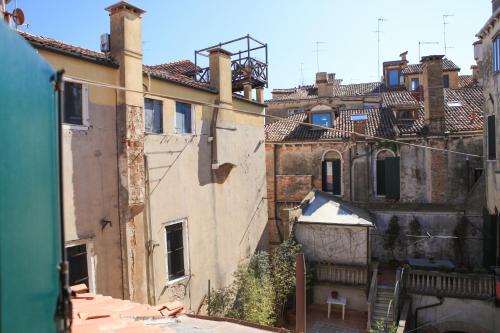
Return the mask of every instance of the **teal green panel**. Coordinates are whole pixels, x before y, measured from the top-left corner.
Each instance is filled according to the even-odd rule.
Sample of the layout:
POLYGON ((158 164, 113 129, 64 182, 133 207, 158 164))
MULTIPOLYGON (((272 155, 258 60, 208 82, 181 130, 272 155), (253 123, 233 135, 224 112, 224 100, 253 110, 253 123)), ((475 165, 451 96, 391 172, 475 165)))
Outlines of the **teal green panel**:
POLYGON ((58 192, 57 116, 54 92, 51 81, 54 71, 23 38, 8 28, 2 20, 0 28, 0 132, 2 145, 0 167, 0 332, 5 333, 40 332, 56 332, 56 326, 54 317, 58 292, 58 279, 57 266, 60 259, 60 242, 58 192))
POLYGON ((387 157, 385 160, 385 182, 386 198, 391 199, 396 199, 396 200, 400 198, 400 157, 387 157))

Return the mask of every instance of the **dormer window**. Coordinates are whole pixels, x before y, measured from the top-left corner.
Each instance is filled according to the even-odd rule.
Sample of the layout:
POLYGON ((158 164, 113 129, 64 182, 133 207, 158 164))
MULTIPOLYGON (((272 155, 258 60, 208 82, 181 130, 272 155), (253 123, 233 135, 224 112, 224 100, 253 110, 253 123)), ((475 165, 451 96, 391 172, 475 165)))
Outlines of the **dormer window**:
POLYGON ((398 120, 411 120, 415 119, 415 115, 416 111, 415 110, 407 109, 403 109, 401 110, 397 110, 396 112, 396 116, 398 120))
POLYGON ((332 127, 332 113, 330 112, 328 113, 312 113, 311 116, 311 123, 315 125, 327 127, 332 127))
POLYGON ((391 69, 389 70, 388 71, 388 83, 390 87, 394 87, 399 86, 400 82, 399 84, 400 78, 399 79, 400 73, 398 69, 391 69))
POLYGON ((419 87, 419 80, 418 78, 414 78, 412 79, 411 80, 411 91, 417 91, 419 87))

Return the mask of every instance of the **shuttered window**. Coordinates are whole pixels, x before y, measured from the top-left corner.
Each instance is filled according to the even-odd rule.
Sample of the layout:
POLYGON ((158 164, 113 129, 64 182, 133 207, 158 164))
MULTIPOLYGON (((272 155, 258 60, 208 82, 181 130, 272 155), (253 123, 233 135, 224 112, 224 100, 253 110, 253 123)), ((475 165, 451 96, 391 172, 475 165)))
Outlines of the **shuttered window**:
POLYGON ((449 88, 449 75, 445 74, 447 75, 443 75, 443 87, 445 88, 449 88))
POLYGON ((496 116, 492 115, 488 117, 487 131, 488 147, 488 159, 491 160, 496 160, 496 132, 495 117, 496 116))
POLYGON ((400 157, 385 157, 385 159, 380 159, 376 161, 376 194, 380 196, 385 196, 389 199, 393 199, 397 200, 400 196, 400 157))
POLYGON ((341 160, 337 159, 335 160, 328 160, 323 162, 322 183, 323 191, 330 193, 334 195, 341 195, 341 160))
POLYGON ((177 223, 175 224, 166 226, 167 259, 168 267, 168 277, 169 281, 185 276, 184 252, 183 229, 183 223, 177 223))
POLYGON ((500 71, 500 35, 496 37, 495 38, 493 44, 493 62, 492 60, 493 66, 493 72, 495 73, 500 71))
POLYGON ((192 108, 191 104, 184 103, 180 102, 176 102, 175 129, 176 133, 183 134, 187 134, 192 133, 192 108))

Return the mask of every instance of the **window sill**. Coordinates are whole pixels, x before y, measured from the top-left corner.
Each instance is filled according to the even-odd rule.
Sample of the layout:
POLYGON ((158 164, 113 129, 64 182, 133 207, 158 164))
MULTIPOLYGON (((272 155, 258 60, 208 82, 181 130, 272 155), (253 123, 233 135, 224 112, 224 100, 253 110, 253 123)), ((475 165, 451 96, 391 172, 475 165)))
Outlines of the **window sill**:
POLYGON ((70 124, 63 123, 62 126, 63 129, 71 130, 82 131, 86 131, 90 128, 89 127, 88 125, 84 125, 70 124))
POLYGON ((162 133, 148 132, 144 132, 145 135, 161 136, 165 136, 166 134, 167 133, 161 132, 162 133))
POLYGON ((171 286, 181 282, 185 281, 189 279, 189 276, 187 275, 184 276, 171 280, 170 279, 167 283, 168 286, 171 286))
POLYGON ((493 162, 497 162, 497 159, 486 159, 486 162, 491 162, 489 163, 493 162))

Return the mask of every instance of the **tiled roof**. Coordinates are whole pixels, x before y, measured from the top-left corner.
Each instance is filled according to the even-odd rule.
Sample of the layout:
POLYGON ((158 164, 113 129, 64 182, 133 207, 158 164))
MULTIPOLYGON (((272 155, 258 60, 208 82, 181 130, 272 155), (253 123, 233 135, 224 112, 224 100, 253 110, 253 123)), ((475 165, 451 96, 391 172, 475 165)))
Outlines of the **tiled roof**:
MULTIPOLYGON (((212 92, 216 92, 207 84, 196 81, 190 74, 195 70, 195 66, 190 60, 182 60, 175 62, 149 66, 143 64, 143 70, 144 74, 153 76, 153 77, 195 88, 201 89, 212 92)), ((18 33, 33 45, 33 46, 58 52, 62 52, 66 54, 93 61, 109 65, 118 66, 118 64, 108 55, 104 53, 63 43, 54 39, 30 34, 26 32, 18 31, 18 33)))
MULTIPOLYGON (((413 74, 418 74, 422 72, 422 64, 418 63, 420 64, 410 64, 402 70, 402 74, 404 75, 413 74)), ((443 71, 458 71, 461 69, 452 61, 448 59, 443 59, 443 71)))
POLYGON ((470 88, 477 87, 478 85, 477 81, 473 80, 473 76, 471 75, 459 75, 458 78, 458 88, 470 88))
POLYGON ((117 65, 111 58, 104 53, 84 48, 61 42, 51 38, 35 35, 22 31, 18 31, 19 34, 32 44, 37 47, 57 51, 63 52, 71 55, 83 58, 90 60, 108 64, 117 65))
POLYGON ((132 302, 128 300, 117 299, 107 296, 97 295, 80 291, 71 300, 73 308, 72 315, 72 333, 110 332, 137 333, 188 333, 192 332, 215 333, 222 332, 245 333, 264 333, 268 332, 285 333, 291 333, 287 330, 254 324, 228 318, 211 317, 207 316, 184 314, 182 304, 178 301, 154 306, 132 302))
MULTIPOLYGON (((282 89, 275 89, 272 91, 273 95, 272 99, 265 101, 270 103, 284 101, 307 99, 313 99, 318 98, 316 85, 309 85, 307 86, 301 86, 296 88, 282 89)), ((340 84, 334 85, 333 92, 333 97, 351 97, 377 93, 380 86, 382 88, 382 84, 378 82, 369 82, 371 83, 349 84, 344 85, 340 84)), ((336 80, 340 83, 341 80, 336 80)))
MULTIPOLYGON (((280 120, 266 125, 266 139, 271 142, 294 141, 336 140, 349 138, 350 134, 342 131, 353 131, 353 122, 350 115, 357 114, 366 114, 368 118, 366 130, 366 135, 381 137, 390 137, 398 135, 403 136, 417 136, 424 125, 424 112, 423 103, 418 101, 409 93, 405 91, 383 92, 383 107, 379 109, 375 108, 370 109, 340 110, 332 130, 323 130, 313 129, 309 126, 290 121, 308 122, 307 113, 303 112, 290 116, 285 120, 280 120), (404 120, 396 119, 391 109, 397 110, 397 106, 414 106, 417 111, 416 119, 404 120)), ((483 115, 482 108, 484 100, 481 88, 465 88, 463 89, 444 89, 445 105, 445 131, 452 133, 458 133, 482 130, 483 115)))

